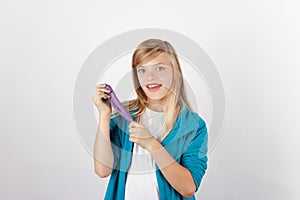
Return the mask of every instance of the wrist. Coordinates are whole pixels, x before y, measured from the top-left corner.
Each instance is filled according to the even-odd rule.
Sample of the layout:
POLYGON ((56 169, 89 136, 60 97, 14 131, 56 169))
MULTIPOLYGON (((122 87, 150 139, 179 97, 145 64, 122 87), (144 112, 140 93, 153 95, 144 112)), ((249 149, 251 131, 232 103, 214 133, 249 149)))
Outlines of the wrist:
POLYGON ((152 154, 158 151, 163 148, 163 147, 159 141, 153 137, 150 142, 149 145, 149 146, 148 150, 150 154, 152 154))
POLYGON ((102 119, 110 119, 111 115, 111 113, 101 113, 100 111, 99 116, 99 118, 102 119))

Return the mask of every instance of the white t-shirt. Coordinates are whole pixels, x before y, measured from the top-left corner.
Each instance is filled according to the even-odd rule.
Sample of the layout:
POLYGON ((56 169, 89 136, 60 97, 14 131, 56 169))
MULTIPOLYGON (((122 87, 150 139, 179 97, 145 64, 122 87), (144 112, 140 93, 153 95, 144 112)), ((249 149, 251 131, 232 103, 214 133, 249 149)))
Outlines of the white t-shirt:
MULTIPOLYGON (((131 165, 128 171, 126 183, 125 194, 125 200, 135 200, 139 199, 148 200, 159 200, 158 186, 155 171, 155 162, 148 151, 138 145, 134 144, 131 165)), ((161 139, 163 132, 164 112, 157 112, 146 108, 145 112, 141 115, 141 123, 147 127, 149 131, 153 134, 156 139, 161 139)))

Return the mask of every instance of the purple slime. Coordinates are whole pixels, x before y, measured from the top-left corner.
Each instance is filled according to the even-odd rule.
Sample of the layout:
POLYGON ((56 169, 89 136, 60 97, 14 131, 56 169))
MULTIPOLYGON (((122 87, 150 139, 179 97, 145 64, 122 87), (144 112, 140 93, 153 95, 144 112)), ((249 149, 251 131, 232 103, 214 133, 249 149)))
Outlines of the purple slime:
POLYGON ((117 97, 115 93, 110 85, 106 84, 106 88, 110 90, 110 98, 107 99, 118 113, 123 117, 129 122, 132 122, 133 120, 131 116, 123 106, 117 97))

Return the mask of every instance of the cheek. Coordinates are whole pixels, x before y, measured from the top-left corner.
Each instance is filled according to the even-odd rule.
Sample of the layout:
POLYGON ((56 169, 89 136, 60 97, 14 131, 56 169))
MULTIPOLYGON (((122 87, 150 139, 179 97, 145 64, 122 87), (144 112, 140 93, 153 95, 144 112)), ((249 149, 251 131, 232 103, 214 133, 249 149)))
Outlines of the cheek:
POLYGON ((162 77, 161 78, 161 79, 165 86, 165 88, 166 86, 169 90, 172 84, 173 76, 172 72, 169 72, 169 73, 162 77))
POLYGON ((137 75, 137 79, 141 86, 143 85, 144 81, 144 77, 139 75, 137 75))

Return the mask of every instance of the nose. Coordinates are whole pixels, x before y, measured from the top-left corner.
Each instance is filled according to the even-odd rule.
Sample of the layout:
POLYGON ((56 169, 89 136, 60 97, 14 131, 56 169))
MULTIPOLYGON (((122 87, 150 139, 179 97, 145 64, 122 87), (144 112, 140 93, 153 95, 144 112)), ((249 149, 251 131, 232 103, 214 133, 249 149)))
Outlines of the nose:
POLYGON ((146 80, 148 81, 152 81, 156 79, 155 72, 154 74, 153 70, 147 70, 146 75, 146 80))

